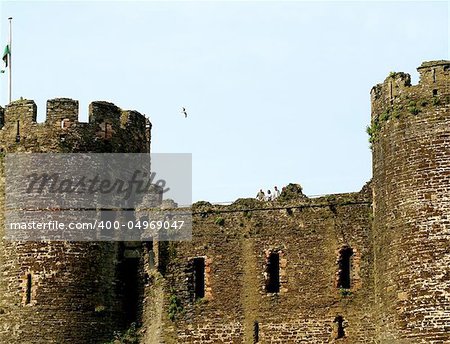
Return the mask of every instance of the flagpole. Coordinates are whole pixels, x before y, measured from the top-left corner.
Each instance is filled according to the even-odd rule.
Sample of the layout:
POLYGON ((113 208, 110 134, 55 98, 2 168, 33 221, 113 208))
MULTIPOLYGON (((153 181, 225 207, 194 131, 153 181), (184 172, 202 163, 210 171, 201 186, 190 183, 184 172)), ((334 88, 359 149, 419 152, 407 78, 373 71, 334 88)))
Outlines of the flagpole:
POLYGON ((8 95, 9 103, 11 103, 12 97, 12 74, 11 76, 12 69, 11 65, 12 65, 11 61, 12 43, 12 17, 10 17, 8 18, 9 22, 9 47, 8 66, 8 95))

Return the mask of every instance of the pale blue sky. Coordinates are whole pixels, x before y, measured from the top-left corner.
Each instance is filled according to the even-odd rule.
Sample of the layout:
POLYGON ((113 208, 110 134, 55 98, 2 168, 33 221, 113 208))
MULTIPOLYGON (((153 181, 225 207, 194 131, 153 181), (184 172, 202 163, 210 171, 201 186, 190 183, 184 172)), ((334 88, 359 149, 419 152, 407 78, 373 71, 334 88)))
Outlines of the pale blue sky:
MULTIPOLYGON (((423 60, 449 59, 449 2, 188 2, 3 2, 1 9, 1 42, 7 41, 7 17, 14 16, 13 59, 14 100, 22 96, 36 101, 40 120, 44 119, 45 100, 57 97, 68 97, 80 100, 81 119, 86 120, 89 101, 108 100, 125 109, 134 109, 150 116, 153 126, 152 148, 154 152, 193 153, 193 200, 230 201, 240 197, 254 197, 261 186, 265 189, 298 181, 309 195, 359 190, 371 176, 371 155, 365 129, 370 117, 369 91, 373 85, 383 81, 390 71, 404 71, 412 74, 412 82, 417 82, 416 68, 423 60), (185 106, 190 114, 187 120, 180 113, 181 106, 185 106)), ((0 81, 0 104, 7 103, 5 74, 0 81)))

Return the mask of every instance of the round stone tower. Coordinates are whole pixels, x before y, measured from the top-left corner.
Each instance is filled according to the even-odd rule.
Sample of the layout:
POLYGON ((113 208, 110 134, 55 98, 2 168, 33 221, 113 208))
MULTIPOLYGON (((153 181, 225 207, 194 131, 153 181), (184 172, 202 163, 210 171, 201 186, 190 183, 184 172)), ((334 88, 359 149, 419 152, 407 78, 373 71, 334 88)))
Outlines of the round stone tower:
MULTIPOLYGON (((130 262, 126 261, 123 244, 112 242, 44 242, 0 240, 0 343, 104 343, 111 340, 114 331, 121 330, 126 326, 125 311, 130 306, 124 303, 131 301, 126 294, 129 289, 123 276, 133 277, 126 270, 130 268, 130 262)), ((44 123, 36 123, 36 104, 31 100, 22 100, 12 103, 4 109, 0 108, 0 195, 0 222, 0 236, 4 237, 5 184, 4 153, 25 152, 41 153, 46 152, 149 152, 149 125, 143 115, 133 111, 124 111, 109 102, 92 102, 89 107, 89 123, 78 122, 78 102, 70 99, 54 99, 47 102, 47 117, 44 123)), ((137 278, 131 281, 136 286, 137 278)))
POLYGON ((373 153, 374 262, 375 268, 376 313, 379 343, 443 343, 449 341, 450 305, 450 89, 450 61, 424 62, 418 69, 420 80, 418 85, 411 85, 410 75, 403 73, 391 73, 382 84, 375 85, 371 92, 372 114, 370 131, 373 153))

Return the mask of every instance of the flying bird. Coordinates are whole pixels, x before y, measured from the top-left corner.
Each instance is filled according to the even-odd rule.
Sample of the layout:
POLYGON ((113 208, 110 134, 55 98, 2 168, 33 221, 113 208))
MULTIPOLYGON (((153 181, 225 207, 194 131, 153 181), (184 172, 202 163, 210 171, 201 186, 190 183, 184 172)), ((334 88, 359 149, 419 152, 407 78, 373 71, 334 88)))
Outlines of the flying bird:
POLYGON ((181 111, 183 115, 184 113, 185 118, 187 118, 187 113, 185 107, 182 107, 181 111))

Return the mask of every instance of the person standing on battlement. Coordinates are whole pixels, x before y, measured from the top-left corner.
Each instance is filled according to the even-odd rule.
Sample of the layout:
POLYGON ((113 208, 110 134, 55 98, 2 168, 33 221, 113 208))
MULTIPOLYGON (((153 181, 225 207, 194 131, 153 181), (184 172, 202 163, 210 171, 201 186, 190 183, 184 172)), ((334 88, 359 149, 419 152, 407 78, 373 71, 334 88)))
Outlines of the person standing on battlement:
POLYGON ((273 194, 272 199, 275 200, 280 196, 280 192, 278 188, 276 187, 278 186, 274 186, 274 190, 273 194))
POLYGON ((267 201, 271 201, 272 199, 272 195, 270 190, 267 190, 266 202, 267 201))
POLYGON ((256 197, 256 199, 260 201, 264 201, 265 199, 265 195, 262 189, 261 188, 256 197))

